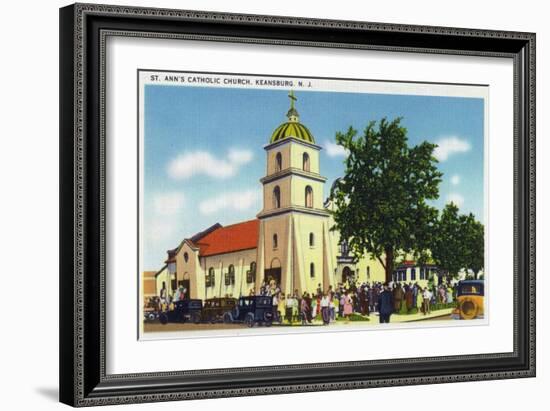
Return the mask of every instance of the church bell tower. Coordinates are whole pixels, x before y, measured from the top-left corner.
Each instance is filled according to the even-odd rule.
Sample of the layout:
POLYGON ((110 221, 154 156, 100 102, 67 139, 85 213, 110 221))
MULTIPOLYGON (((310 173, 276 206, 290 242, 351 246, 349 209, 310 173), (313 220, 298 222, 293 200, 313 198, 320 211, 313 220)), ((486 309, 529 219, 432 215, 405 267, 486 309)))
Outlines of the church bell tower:
POLYGON ((257 216, 260 220, 260 232, 258 250, 258 259, 259 279, 256 283, 257 292, 263 281, 279 283, 284 294, 311 292, 317 288, 319 284, 326 290, 330 284, 334 286, 334 260, 328 232, 329 226, 329 212, 323 207, 325 178, 320 173, 320 146, 316 145, 314 137, 308 128, 300 122, 300 116, 295 106, 297 99, 293 91, 289 91, 290 107, 286 115, 287 121, 276 128, 265 148, 267 161, 266 174, 260 181, 263 185, 263 208, 257 216))

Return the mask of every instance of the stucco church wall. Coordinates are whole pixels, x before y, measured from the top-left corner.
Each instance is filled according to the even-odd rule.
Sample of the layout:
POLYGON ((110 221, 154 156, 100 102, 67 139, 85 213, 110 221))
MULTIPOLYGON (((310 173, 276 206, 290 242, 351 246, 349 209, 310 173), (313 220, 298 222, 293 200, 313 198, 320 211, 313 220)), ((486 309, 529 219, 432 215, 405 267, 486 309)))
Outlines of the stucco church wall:
MULTIPOLYGON (((323 221, 325 217, 296 213, 294 217, 295 225, 295 239, 298 250, 298 258, 301 258, 300 264, 303 270, 303 278, 305 282, 302 286, 302 291, 312 292, 316 290, 319 283, 323 283, 324 262, 323 225, 323 221), (311 232, 314 236, 314 245, 310 247, 309 240, 309 235, 311 232), (312 277, 310 272, 311 263, 314 263, 314 274, 312 277)), ((323 288, 327 289, 328 285, 323 284, 323 288)))
POLYGON ((190 281, 189 293, 191 298, 197 298, 199 287, 204 285, 203 273, 201 273, 198 257, 198 250, 191 248, 187 242, 184 242, 178 251, 175 257, 176 261, 176 272, 178 284, 183 280, 189 279, 190 281), (187 254, 188 258, 185 262, 185 254, 187 254))
POLYGON ((288 144, 282 144, 271 150, 267 151, 267 174, 268 176, 276 173, 276 156, 280 151, 282 158, 282 164, 281 171, 290 167, 291 145, 287 143, 288 144))
MULTIPOLYGON (((254 283, 246 283, 246 273, 250 268, 250 264, 257 261, 257 249, 250 249, 231 253, 221 254, 201 258, 201 271, 205 273, 201 276, 203 286, 198 292, 199 298, 203 299, 228 295, 235 297, 242 295, 248 295, 250 290, 254 288, 254 283), (235 266, 235 283, 227 286, 226 287, 224 274, 228 272, 230 264, 235 266), (214 268, 215 283, 214 287, 204 287, 204 281, 205 277, 208 272, 210 267, 214 268)), ((258 273, 256 279, 259 280, 258 273)))
POLYGON ((301 169, 303 169, 303 154, 306 153, 309 155, 310 169, 309 171, 320 174, 319 153, 318 149, 299 143, 295 143, 290 145, 290 153, 291 157, 290 162, 291 167, 301 169))
MULTIPOLYGON (((281 272, 281 281, 285 283, 289 271, 287 265, 290 250, 288 244, 290 232, 289 231, 289 222, 290 214, 286 214, 271 217, 263 220, 265 241, 264 258, 265 269, 275 268, 279 264, 282 269, 281 272), (275 248, 273 238, 276 233, 277 237, 277 245, 275 248)), ((265 273, 259 273, 259 280, 262 281, 265 273)))
POLYGON ((264 204, 264 211, 274 210, 273 203, 273 192, 275 187, 279 185, 280 193, 280 204, 281 208, 288 207, 291 205, 291 178, 283 178, 264 184, 264 204))
POLYGON ((324 183, 319 181, 312 180, 295 174, 292 178, 292 185, 291 198, 292 204, 297 205, 304 207, 306 206, 305 201, 305 191, 307 186, 311 186, 313 191, 313 208, 318 209, 323 209, 324 194, 323 196, 324 183))

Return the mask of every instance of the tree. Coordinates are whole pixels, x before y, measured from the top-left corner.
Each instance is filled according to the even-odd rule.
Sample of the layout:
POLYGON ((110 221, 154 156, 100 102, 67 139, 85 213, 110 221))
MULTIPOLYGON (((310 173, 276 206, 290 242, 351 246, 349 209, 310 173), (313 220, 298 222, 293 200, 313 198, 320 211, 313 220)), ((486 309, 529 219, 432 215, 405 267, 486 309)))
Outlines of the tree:
POLYGON ((484 267, 484 247, 485 243, 484 239, 484 225, 475 219, 474 215, 470 213, 466 216, 463 216, 463 232, 465 247, 465 251, 464 268, 467 269, 472 270, 474 274, 474 278, 477 278, 478 274, 484 267))
POLYGON ((452 275, 456 275, 464 266, 465 256, 464 243, 462 233, 462 223, 458 213, 458 208, 454 203, 448 203, 445 207, 442 212, 436 227, 431 249, 432 257, 438 267, 452 275))
POLYGON ((432 257, 438 266, 447 271, 452 275, 457 275, 461 269, 472 270, 476 279, 478 273, 484 266, 484 226, 476 220, 473 214, 464 215, 460 215, 458 207, 453 203, 449 203, 444 208, 438 221, 431 251, 432 257))
POLYGON ((412 147, 408 146, 407 131, 401 124, 401 117, 390 122, 384 118, 378 123, 370 122, 361 136, 351 126, 346 133, 336 133, 336 140, 349 154, 345 162, 345 176, 336 182, 331 193, 331 198, 335 206, 332 212, 335 223, 334 227, 347 242, 351 251, 358 257, 362 257, 365 253, 369 253, 379 260, 385 270, 386 281, 391 281, 396 258, 401 253, 413 254, 418 257, 425 255, 429 248, 438 214, 436 209, 428 205, 425 201, 438 198, 442 173, 438 171, 433 153, 436 145, 426 142, 412 147))

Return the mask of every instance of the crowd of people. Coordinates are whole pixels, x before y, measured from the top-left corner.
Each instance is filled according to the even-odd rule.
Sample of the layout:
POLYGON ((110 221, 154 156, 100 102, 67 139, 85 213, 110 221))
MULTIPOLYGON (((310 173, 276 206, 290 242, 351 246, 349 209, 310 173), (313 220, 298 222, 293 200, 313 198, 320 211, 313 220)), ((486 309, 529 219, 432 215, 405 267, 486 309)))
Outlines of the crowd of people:
MULTIPOLYGON (((263 283, 260 289, 260 295, 273 296, 273 312, 275 321, 280 322, 311 324, 314 319, 321 318, 325 326, 339 318, 349 321, 353 315, 360 315, 364 317, 369 317, 371 313, 377 313, 380 323, 389 323, 393 313, 409 314, 419 312, 425 315, 429 315, 437 304, 452 305, 456 297, 456 289, 452 284, 430 285, 423 288, 417 283, 404 283, 393 282, 389 283, 371 282, 358 283, 353 281, 339 284, 334 288, 330 286, 324 291, 320 283, 314 293, 305 292, 300 295, 297 289, 292 293, 285 294, 274 280, 263 283)), ((249 293, 254 296, 254 289, 249 293)))
MULTIPOLYGON (((350 321, 352 316, 357 315, 368 317, 374 313, 378 316, 381 323, 389 323, 393 313, 408 314, 420 312, 424 315, 429 315, 437 304, 452 305, 456 298, 456 287, 451 284, 431 285, 422 288, 418 283, 406 283, 392 282, 388 283, 374 282, 365 282, 361 283, 352 281, 340 283, 335 287, 330 286, 324 291, 320 283, 314 293, 305 292, 301 294, 296 290, 292 293, 285 294, 274 279, 261 285, 259 294, 263 296, 271 296, 273 300, 273 313, 275 322, 310 324, 316 319, 321 319, 325 326, 339 319, 350 321)), ((147 310, 165 311, 172 303, 182 300, 186 297, 187 290, 180 285, 171 296, 164 287, 159 296, 148 299, 145 305, 147 310)), ((255 295, 255 291, 251 289, 249 295, 255 295)))

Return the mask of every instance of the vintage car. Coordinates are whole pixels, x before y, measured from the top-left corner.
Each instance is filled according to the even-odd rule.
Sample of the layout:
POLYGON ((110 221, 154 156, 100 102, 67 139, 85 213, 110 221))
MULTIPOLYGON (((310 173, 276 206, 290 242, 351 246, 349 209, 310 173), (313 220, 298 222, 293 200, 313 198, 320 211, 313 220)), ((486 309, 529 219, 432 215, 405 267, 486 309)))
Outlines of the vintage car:
POLYGON ((166 324, 169 322, 192 322, 196 324, 200 323, 202 316, 202 300, 198 299, 184 299, 173 303, 173 307, 166 311, 160 312, 159 319, 162 324, 166 324))
POLYGON ((457 307, 453 312, 452 317, 456 319, 462 319, 467 320, 483 318, 484 314, 484 280, 465 280, 459 282, 457 286, 457 307))
POLYGON ((158 319, 159 315, 159 301, 155 298, 149 298, 147 300, 143 310, 144 320, 147 321, 154 321, 158 319))
POLYGON ((154 321, 159 318, 159 314, 158 311, 155 310, 148 307, 146 308, 145 308, 143 313, 144 315, 144 320, 147 321, 154 321))
POLYGON ((222 321, 225 313, 233 310, 236 306, 238 301, 236 298, 231 298, 228 297, 224 298, 214 298, 206 299, 204 303, 202 314, 202 319, 211 323, 222 321))
POLYGON ((271 326, 273 321, 273 297, 269 296, 247 296, 245 297, 240 297, 237 304, 234 309, 224 314, 223 319, 225 323, 231 323, 240 322, 244 323, 250 327, 252 327, 256 324, 262 324, 266 326, 271 326))

